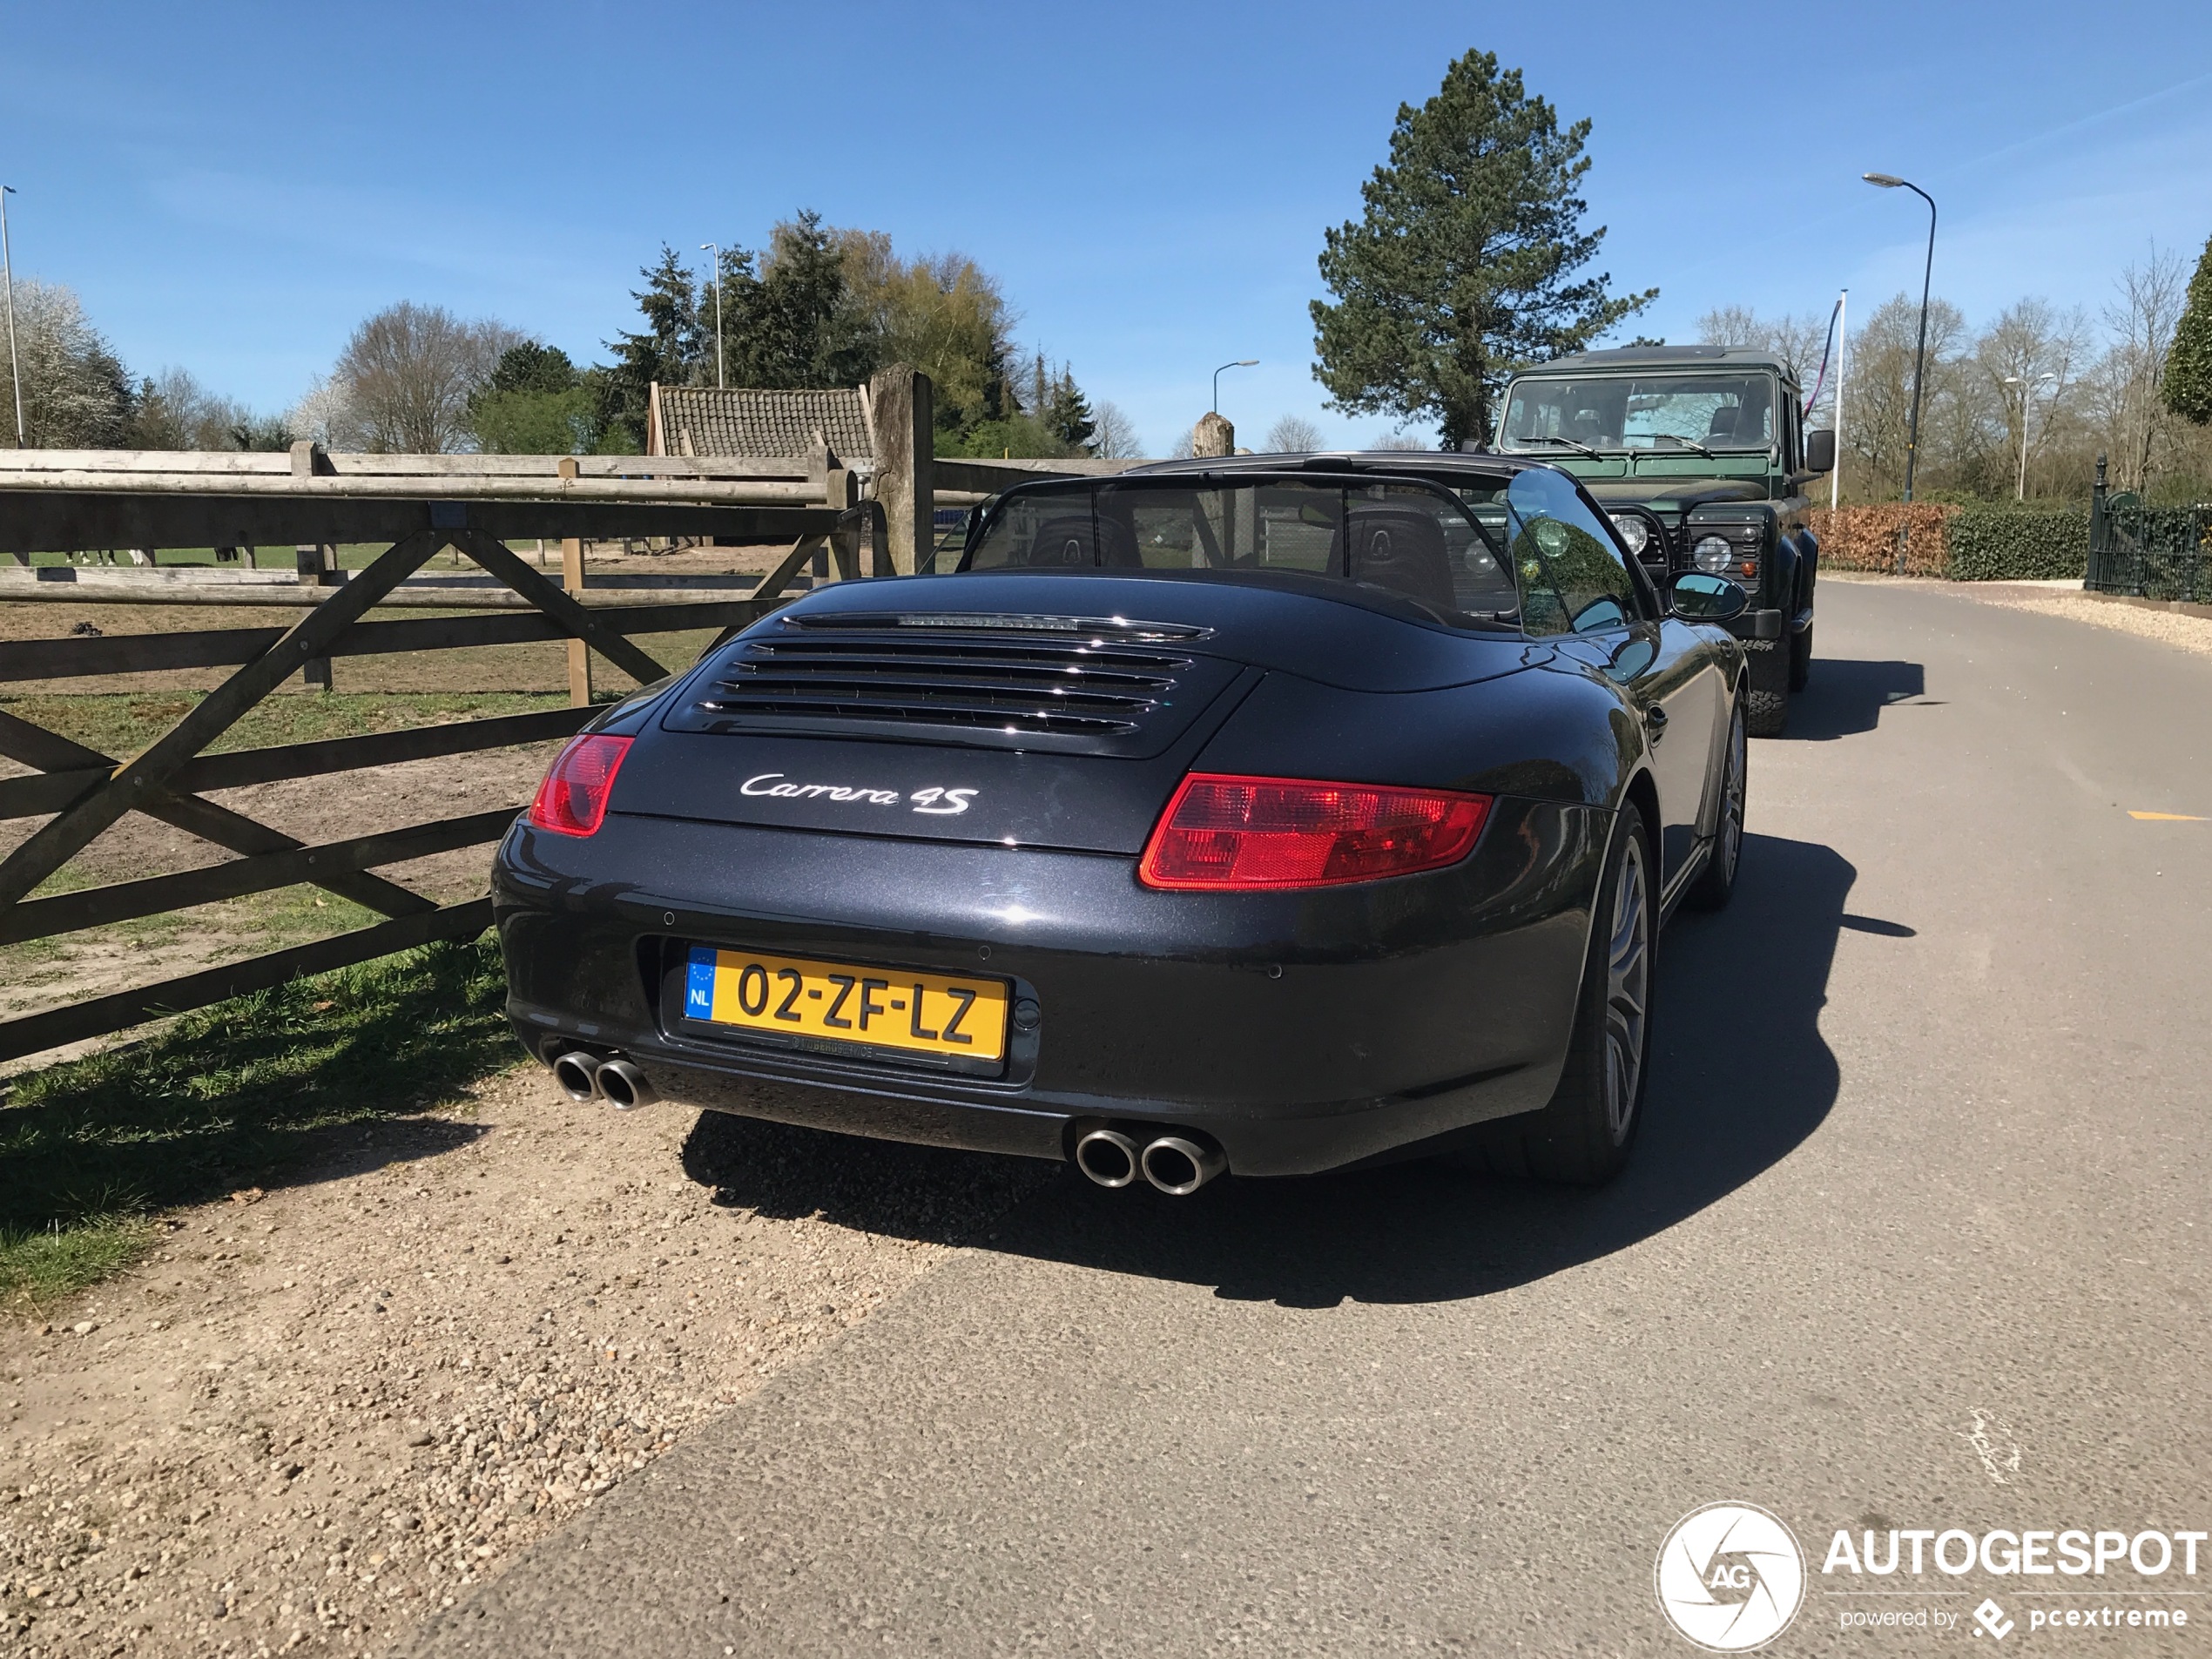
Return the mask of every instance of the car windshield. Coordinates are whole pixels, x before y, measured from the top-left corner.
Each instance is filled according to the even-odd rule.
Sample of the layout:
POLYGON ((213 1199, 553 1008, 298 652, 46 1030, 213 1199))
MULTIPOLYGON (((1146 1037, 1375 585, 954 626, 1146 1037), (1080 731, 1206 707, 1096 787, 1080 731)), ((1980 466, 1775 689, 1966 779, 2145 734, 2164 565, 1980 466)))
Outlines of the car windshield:
POLYGON ((1657 450, 1681 454, 1764 451, 1775 442, 1776 382, 1769 374, 1678 373, 1521 379, 1513 382, 1501 427, 1501 448, 1555 455, 1571 455, 1575 447, 1602 452, 1657 450))
POLYGON ((1171 477, 1063 482, 1017 488, 997 501, 961 559, 962 572, 1143 570, 1192 577, 1270 575, 1347 581, 1413 600, 1451 626, 1518 626, 1520 604, 1512 571, 1504 558, 1506 485, 1455 494, 1413 480, 1257 477, 1196 481, 1171 477), (1481 521, 1482 508, 1494 502, 1491 524, 1481 521))

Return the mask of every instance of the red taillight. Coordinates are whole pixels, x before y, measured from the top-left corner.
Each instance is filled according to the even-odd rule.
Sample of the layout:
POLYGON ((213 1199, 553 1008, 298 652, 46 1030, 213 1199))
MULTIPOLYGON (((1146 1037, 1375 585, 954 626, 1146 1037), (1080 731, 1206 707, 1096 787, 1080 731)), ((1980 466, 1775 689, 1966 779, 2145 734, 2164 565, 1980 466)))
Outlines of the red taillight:
POLYGON ((1363 881, 1434 869, 1464 858, 1480 833, 1492 798, 1477 794, 1361 785, 1193 773, 1186 778, 1161 819, 1139 863, 1140 880, 1154 888, 1257 890, 1304 887, 1363 881))
POLYGON ((615 777, 632 741, 631 738, 588 734, 570 740, 552 763, 533 800, 528 817, 534 826, 563 834, 591 836, 602 823, 615 777))

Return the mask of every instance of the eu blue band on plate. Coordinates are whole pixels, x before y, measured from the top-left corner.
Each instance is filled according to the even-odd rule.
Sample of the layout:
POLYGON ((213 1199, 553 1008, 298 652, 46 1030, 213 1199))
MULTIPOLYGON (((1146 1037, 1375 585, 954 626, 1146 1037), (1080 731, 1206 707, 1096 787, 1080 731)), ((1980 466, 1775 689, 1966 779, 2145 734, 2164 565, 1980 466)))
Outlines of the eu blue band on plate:
POLYGON ((685 1003, 685 1016, 698 1019, 711 1018, 711 1014, 718 954, 711 947, 693 945, 689 953, 685 1003))

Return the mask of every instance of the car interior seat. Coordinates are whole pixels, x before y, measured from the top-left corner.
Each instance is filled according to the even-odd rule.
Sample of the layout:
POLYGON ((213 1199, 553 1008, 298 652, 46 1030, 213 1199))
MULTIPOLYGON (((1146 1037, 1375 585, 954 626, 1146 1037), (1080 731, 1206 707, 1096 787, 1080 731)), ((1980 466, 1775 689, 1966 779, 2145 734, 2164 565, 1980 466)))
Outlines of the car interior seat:
POLYGON ((1135 567, 1143 563, 1138 550, 1122 527, 1109 521, 1070 516, 1045 520, 1033 536, 1024 563, 1032 566, 1092 566, 1135 567))
POLYGON ((1451 611, 1458 607, 1444 530, 1433 515, 1412 509, 1354 506, 1345 521, 1351 554, 1347 570, 1352 579, 1400 593, 1441 610, 1451 611))

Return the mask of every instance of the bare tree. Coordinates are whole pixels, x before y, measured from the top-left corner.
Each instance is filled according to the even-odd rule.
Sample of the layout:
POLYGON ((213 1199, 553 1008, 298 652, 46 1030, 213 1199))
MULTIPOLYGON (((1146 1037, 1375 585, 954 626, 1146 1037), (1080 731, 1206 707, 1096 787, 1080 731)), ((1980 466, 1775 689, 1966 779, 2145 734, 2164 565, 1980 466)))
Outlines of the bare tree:
MULTIPOLYGON (((15 331, 20 366, 26 445, 34 448, 83 448, 118 447, 126 442, 132 401, 128 379, 113 349, 86 317, 76 293, 66 287, 20 277, 14 283, 15 331)), ((0 331, 0 387, 5 387, 10 371, 5 333, 0 331)))
POLYGON ((1142 442, 1131 419, 1114 403, 1101 398, 1094 406, 1092 416, 1094 430, 1088 447, 1093 455, 1105 459, 1136 459, 1144 455, 1142 442))
POLYGON ((2163 460, 2174 419, 2160 395, 2166 361, 2186 298, 2187 273, 2178 256, 2159 251, 2154 244, 2145 261, 2128 265, 2116 282, 2118 298, 2103 314, 2113 341, 2091 374, 2091 389, 2112 457, 2114 482, 2122 489, 2142 491, 2163 460))
POLYGON ((1264 441, 1265 450, 1271 453, 1286 454, 1311 452, 1319 449, 1323 443, 1322 433, 1313 421, 1296 415, 1285 415, 1278 419, 1269 429, 1264 441))
POLYGON ((135 401, 129 442, 133 448, 163 450, 221 450, 234 447, 233 429, 253 421, 251 412, 242 404, 207 390, 188 370, 172 367, 141 381, 135 401))
MULTIPOLYGON (((1863 464, 1851 474, 1869 492, 1880 496, 1901 486, 1910 421, 1919 323, 1919 303, 1901 293, 1883 303, 1855 333, 1851 350, 1851 389, 1846 442, 1863 464)), ((1938 469, 1937 456, 1954 466, 1959 456, 1943 453, 1972 421, 1959 417, 1972 411, 1942 407, 1956 388, 1955 361, 1966 331, 1963 314, 1947 301, 1937 298, 1930 302, 1921 423, 1921 471, 1925 476, 1938 469)))
MULTIPOLYGON (((1701 340, 1707 344, 1770 352, 1780 359, 1804 393, 1814 393, 1828 341, 1829 318, 1824 315, 1763 317, 1750 308, 1730 305, 1709 311, 1700 318, 1697 326, 1701 340)), ((1833 375, 1820 388, 1810 424, 1828 424, 1833 418, 1820 412, 1832 408, 1833 375)))
POLYGON ((2047 446, 2076 388, 2081 361, 2087 353, 2088 332, 2086 316, 2079 310, 2060 314, 2041 299, 2027 298, 2007 308, 1976 344, 1973 358, 1984 378, 1984 390, 2004 424, 2006 444, 2015 462, 2013 485, 2016 499, 2025 500, 2032 445, 2039 437, 2047 446))
MULTIPOLYGON (((349 428, 345 434, 368 450, 404 453, 441 453, 465 448, 471 439, 468 407, 470 395, 487 381, 502 353, 525 341, 520 332, 492 320, 462 320, 443 308, 401 302, 370 317, 354 330, 336 365, 331 380, 341 391, 349 428)), ((339 423, 326 421, 334 437, 339 436, 339 423)))

